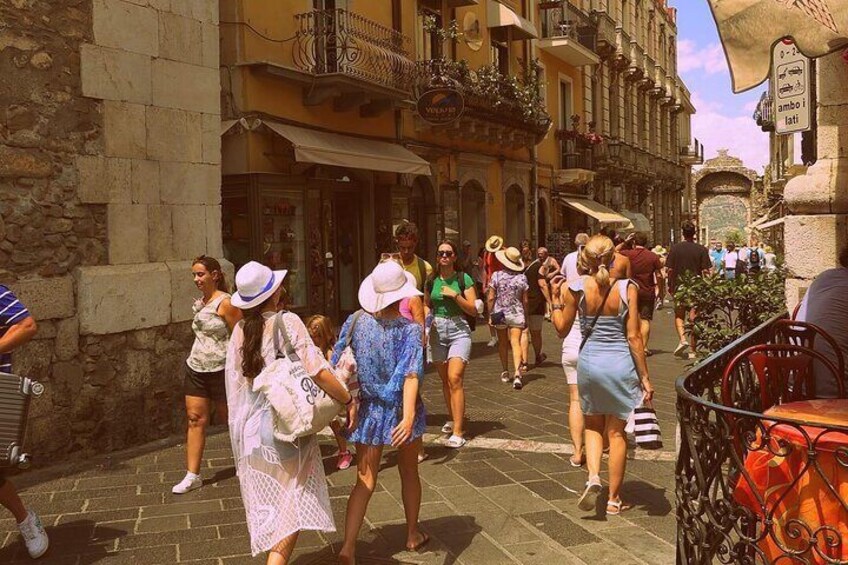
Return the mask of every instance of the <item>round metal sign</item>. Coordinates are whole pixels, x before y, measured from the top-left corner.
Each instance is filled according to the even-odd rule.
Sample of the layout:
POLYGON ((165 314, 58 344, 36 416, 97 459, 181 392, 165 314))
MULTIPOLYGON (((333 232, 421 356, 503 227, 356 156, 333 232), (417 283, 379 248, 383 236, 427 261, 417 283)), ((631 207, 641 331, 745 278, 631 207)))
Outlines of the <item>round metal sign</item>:
POLYGON ((417 110, 420 117, 427 122, 434 125, 443 125, 448 124, 458 119, 462 114, 464 110, 464 99, 461 93, 453 88, 442 87, 429 90, 425 92, 418 98, 417 105, 417 110))

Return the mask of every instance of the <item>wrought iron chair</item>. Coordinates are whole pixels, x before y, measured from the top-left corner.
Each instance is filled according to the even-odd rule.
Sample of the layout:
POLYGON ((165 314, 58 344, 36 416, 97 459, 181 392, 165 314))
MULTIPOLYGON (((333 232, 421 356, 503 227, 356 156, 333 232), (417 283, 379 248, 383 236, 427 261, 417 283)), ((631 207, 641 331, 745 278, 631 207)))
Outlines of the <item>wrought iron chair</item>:
POLYGON ((824 340, 834 352, 836 357, 835 367, 840 375, 845 375, 845 362, 843 352, 833 337, 817 325, 807 322, 793 320, 778 320, 772 327, 774 343, 796 345, 810 349, 814 349, 817 338, 824 340))
POLYGON ((798 315, 800 311, 800 309, 803 303, 803 301, 799 301, 794 308, 791 316, 791 320, 797 320, 798 315))
POLYGON ((809 348, 791 344, 764 344, 747 348, 737 355, 725 368, 722 379, 721 392, 722 402, 728 406, 762 413, 769 408, 781 403, 815 398, 815 376, 813 372, 814 362, 819 362, 830 372, 837 384, 839 398, 844 398, 845 392, 843 379, 833 362, 819 352, 809 348))

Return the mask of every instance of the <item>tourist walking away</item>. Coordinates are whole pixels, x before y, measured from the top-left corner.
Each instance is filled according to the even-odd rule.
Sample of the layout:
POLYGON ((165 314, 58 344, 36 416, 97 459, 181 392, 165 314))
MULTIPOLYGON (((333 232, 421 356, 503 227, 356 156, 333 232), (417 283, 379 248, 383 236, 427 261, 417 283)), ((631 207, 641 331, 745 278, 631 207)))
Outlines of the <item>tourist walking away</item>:
MULTIPOLYGON (((797 318, 816 325, 830 335, 835 341, 844 359, 848 360, 848 287, 848 244, 842 249, 838 259, 839 267, 826 270, 817 276, 810 286, 802 302, 797 318)), ((817 362, 814 366, 814 374, 816 378, 816 396, 822 398, 835 398, 838 392, 837 386, 823 364, 817 362)), ((815 339, 814 348, 837 365, 837 352, 823 339, 815 339)), ((848 368, 844 376, 846 388, 848 388, 848 368)))
POLYGON ((546 284, 542 286, 543 294, 546 302, 545 309, 545 319, 550 320, 550 301, 549 282, 560 273, 560 266, 556 259, 550 255, 547 247, 539 247, 537 251, 537 257, 541 264, 540 272, 545 279, 546 284))
MULTIPOLYGON (((361 314, 352 330, 350 341, 358 369, 360 387, 359 400, 359 424, 349 436, 349 441, 356 443, 357 459, 357 480, 349 498, 346 512, 344 540, 339 557, 341 564, 355 564, 356 541, 371 497, 376 487, 382 453, 385 446, 398 448, 398 467, 407 526, 406 535, 406 550, 413 551, 420 549, 430 538, 419 529, 418 518, 421 500, 421 485, 418 473, 418 456, 425 427, 425 410, 419 395, 419 383, 423 375, 422 327, 400 315, 399 306, 401 299, 422 295, 416 288, 414 278, 393 261, 381 262, 362 283, 359 290, 359 301, 365 313, 361 314)), ((333 358, 334 363, 340 359, 352 325, 352 316, 343 325, 333 358)))
POLYGON ((606 510, 607 515, 616 515, 632 507, 622 501, 620 492, 625 473, 627 444, 625 430, 626 420, 636 407, 653 399, 653 390, 648 374, 638 317, 638 286, 631 281, 611 278, 608 268, 615 255, 613 242, 605 236, 594 236, 587 244, 580 255, 579 268, 589 274, 565 286, 561 277, 553 285, 553 322, 560 337, 566 336, 579 312, 582 335, 578 366, 578 383, 581 406, 585 417, 587 481, 585 489, 578 502, 579 508, 586 511, 595 509, 597 497, 601 490, 600 469, 605 437, 609 444, 609 497, 606 510))
POLYGON ((748 264, 750 253, 750 249, 747 243, 743 243, 737 250, 738 256, 736 276, 747 274, 748 264))
POLYGON ((545 273, 546 266, 543 260, 542 254, 537 252, 537 257, 525 267, 524 275, 527 280, 528 290, 528 314, 527 327, 522 336, 522 358, 526 365, 529 359, 529 343, 532 343, 535 356, 534 366, 541 366, 547 358, 542 349, 542 332, 548 300, 546 298, 548 283, 545 273))
POLYGON ((660 310, 664 308, 666 293, 667 295, 667 260, 668 252, 666 248, 661 245, 656 245, 652 250, 660 259, 662 267, 662 279, 658 281, 658 292, 656 309, 660 310))
POLYGON ((523 273, 525 265, 517 248, 510 247, 499 251, 494 255, 504 268, 493 275, 489 285, 487 297, 490 315, 490 323, 497 329, 499 354, 502 366, 501 380, 505 383, 512 382, 513 388, 519 391, 523 386, 521 368, 522 358, 521 335, 527 323, 528 301, 528 289, 527 280, 523 273), (513 353, 514 374, 510 379, 508 367, 509 348, 513 353))
POLYGON ((662 281, 662 264, 659 256, 646 248, 648 240, 647 234, 643 232, 636 232, 628 240, 629 244, 620 252, 630 260, 632 272, 632 280, 638 285, 638 308, 641 333, 646 356, 652 355, 649 345, 651 326, 657 298, 657 289, 662 281))
POLYGON ((195 338, 185 365, 184 390, 187 422, 186 461, 186 474, 180 482, 172 487, 173 494, 184 494, 202 486, 201 462, 206 440, 206 434, 214 411, 215 421, 222 424, 227 422, 227 405, 224 374, 228 341, 233 328, 242 316, 241 311, 232 305, 227 282, 220 264, 215 258, 202 255, 194 259, 191 269, 193 280, 201 295, 193 304, 194 316, 192 326, 195 338))
POLYGON ((715 242, 713 249, 710 252, 710 256, 714 272, 718 274, 722 273, 724 256, 725 256, 726 252, 722 246, 721 242, 715 242))
POLYGON ((447 239, 439 244, 437 254, 437 266, 433 276, 427 283, 425 299, 434 316, 429 335, 431 358, 442 381, 443 394, 448 413, 448 419, 441 431, 449 437, 445 445, 451 448, 462 448, 466 442, 464 435, 465 409, 464 374, 471 355, 472 331, 469 320, 476 320, 477 314, 476 302, 477 296, 473 280, 468 274, 457 268, 457 255, 454 243, 447 239))
POLYGON ((758 274, 761 272, 762 264, 762 258, 763 256, 761 250, 758 246, 755 245, 750 248, 748 255, 748 259, 747 264, 748 265, 747 272, 750 274, 758 274))
MULTIPOLYGON (((668 273, 669 291, 673 296, 677 289, 678 283, 686 274, 694 276, 703 276, 707 274, 711 264, 709 254, 706 247, 695 242, 696 227, 691 221, 687 221, 682 224, 682 232, 684 240, 674 245, 669 252, 666 265, 668 273)), ((687 309, 684 305, 675 304, 675 325, 679 339, 679 343, 673 354, 683 358, 694 358, 695 342, 695 335, 690 336, 690 341, 686 337, 686 318, 694 322, 696 313, 693 309, 687 309)))
POLYGON ((764 249, 764 254, 763 258, 764 264, 764 269, 767 274, 774 273, 777 269, 777 258, 772 247, 767 245, 764 249))
MULTIPOLYGON (((482 296, 487 296, 489 285, 494 273, 502 269, 502 264, 495 258, 495 253, 503 248, 504 242, 503 238, 497 235, 493 235, 487 239, 484 249, 483 263, 485 278, 482 296)), ((495 328, 490 322, 488 324, 490 335, 490 339, 486 346, 491 347, 495 347, 498 342, 497 333, 495 328)), ((487 311, 487 316, 491 313, 487 311)))
MULTIPOLYGON (((37 324, 26 307, 9 288, 0 284, 0 373, 13 374, 12 367, 12 352, 31 341, 37 332, 37 324)), ((36 559, 44 555, 49 547, 49 538, 38 515, 32 510, 25 506, 12 482, 4 477, 3 469, 0 467, 0 504, 10 512, 15 520, 30 557, 36 559)), ((0 374, 0 379, 5 377, 0 374)))
MULTIPOLYGON (((328 361, 332 358, 332 354, 336 341, 335 333, 331 319, 323 315, 314 315, 307 318, 304 323, 311 339, 318 349, 323 352, 328 361)), ((330 423, 330 427, 334 435, 339 451, 336 466, 338 470, 345 470, 351 467, 354 457, 348 447, 347 441, 344 435, 342 422, 337 418, 330 423)))
MULTIPOLYGON (((577 377, 577 368, 580 343, 582 339, 579 316, 579 311, 574 323, 562 342, 562 364, 569 390, 568 427, 574 447, 574 452, 570 458, 570 464, 574 467, 580 467, 585 463, 584 450, 584 419, 580 402, 577 377)), ((579 257, 584 247, 589 240, 588 234, 578 233, 574 240, 576 251, 569 253, 562 261, 561 274, 567 285, 581 278, 578 268, 579 257)), ((552 321, 554 308, 552 295, 551 299, 552 321)))
POLYGON ((737 251, 733 242, 727 242, 727 250, 723 258, 721 267, 727 280, 732 280, 736 278, 737 269, 739 264, 739 252, 737 251))
POLYGON ((254 379, 271 363, 286 351, 275 351, 275 333, 281 349, 291 346, 304 370, 321 389, 346 408, 349 429, 355 426, 357 417, 355 399, 335 376, 324 354, 311 340, 307 329, 299 317, 291 312, 277 313, 285 291, 282 286, 287 270, 274 271, 252 260, 239 270, 235 279, 237 290, 232 297, 232 305, 243 311, 243 319, 234 327, 227 351, 226 383, 231 441, 251 542, 252 555, 268 551, 267 564, 280 565, 288 562, 300 532, 309 530, 331 532, 335 529, 318 442, 315 435, 302 436, 291 442, 277 439, 275 421, 280 416, 271 405, 268 398, 283 394, 278 388, 280 384, 272 380, 265 386, 254 389, 254 379))
POLYGON ((431 276, 433 269, 431 264, 416 254, 419 238, 418 229, 415 223, 403 220, 395 231, 395 242, 400 255, 401 262, 403 269, 412 274, 415 279, 417 289, 423 292, 425 281, 431 276))

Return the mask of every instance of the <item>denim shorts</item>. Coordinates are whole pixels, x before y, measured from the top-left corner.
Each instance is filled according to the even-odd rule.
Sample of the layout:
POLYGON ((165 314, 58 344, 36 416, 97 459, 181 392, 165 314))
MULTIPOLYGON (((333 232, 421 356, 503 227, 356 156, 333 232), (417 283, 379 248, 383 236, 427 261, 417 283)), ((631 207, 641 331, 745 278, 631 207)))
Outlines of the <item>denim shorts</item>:
POLYGON ((433 362, 438 363, 454 358, 459 358, 467 363, 470 359, 472 339, 470 327, 464 317, 456 317, 448 318, 436 317, 430 329, 429 345, 433 362))

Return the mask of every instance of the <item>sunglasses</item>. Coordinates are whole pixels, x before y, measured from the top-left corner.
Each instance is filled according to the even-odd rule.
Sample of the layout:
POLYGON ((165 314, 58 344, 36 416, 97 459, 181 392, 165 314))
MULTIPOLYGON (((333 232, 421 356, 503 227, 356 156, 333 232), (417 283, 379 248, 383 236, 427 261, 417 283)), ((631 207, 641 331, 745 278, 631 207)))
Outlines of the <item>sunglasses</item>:
POLYGON ((454 253, 453 251, 438 251, 437 254, 438 257, 442 257, 444 258, 451 257, 455 254, 454 253))

